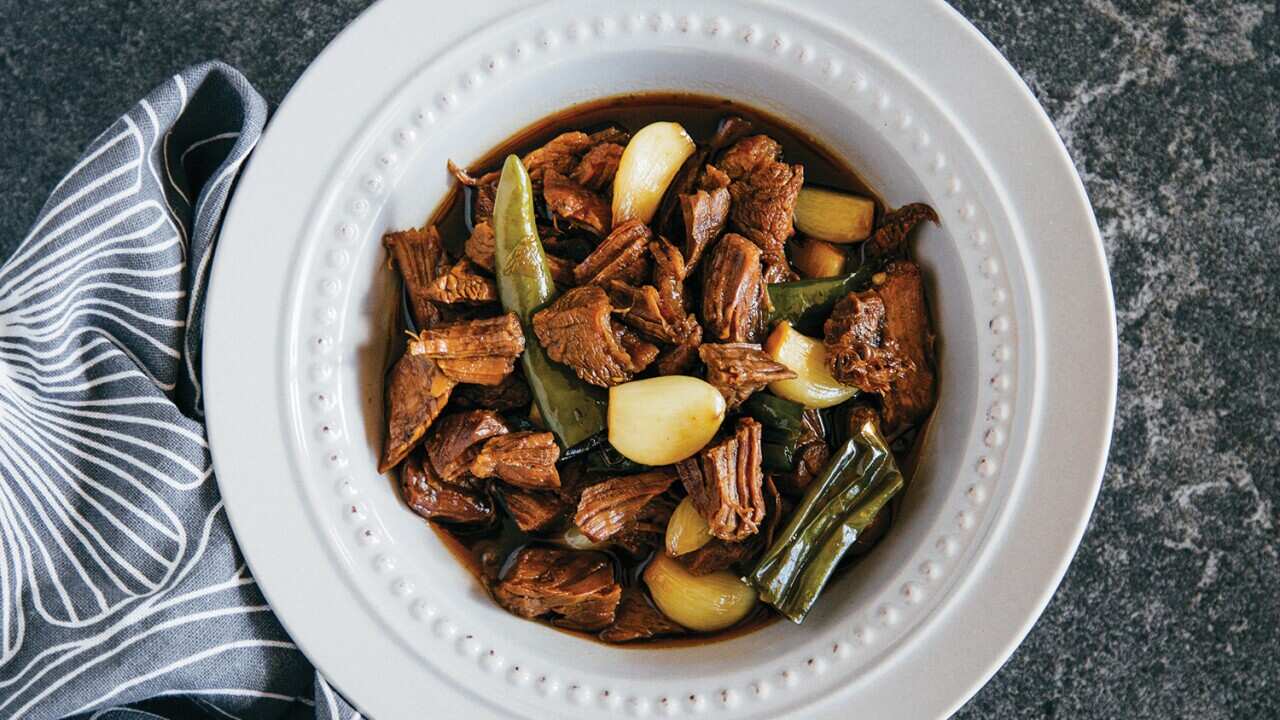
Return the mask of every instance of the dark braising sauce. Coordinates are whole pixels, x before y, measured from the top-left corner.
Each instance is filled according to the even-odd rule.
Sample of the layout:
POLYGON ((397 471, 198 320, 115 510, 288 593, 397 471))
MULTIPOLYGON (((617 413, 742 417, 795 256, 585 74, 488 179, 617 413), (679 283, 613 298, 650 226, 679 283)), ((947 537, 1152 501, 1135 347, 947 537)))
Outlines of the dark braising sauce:
MULTIPOLYGON (((803 164, 806 185, 817 184, 876 199, 878 219, 885 209, 877 194, 862 181, 856 171, 825 149, 813 137, 779 119, 733 101, 713 97, 673 93, 650 93, 617 96, 570 107, 519 132, 481 158, 452 158, 477 174, 498 168, 509 153, 520 155, 539 147, 562 132, 577 130, 591 131, 609 125, 619 125, 633 132, 655 121, 678 121, 696 141, 704 142, 713 135, 719 121, 728 114, 741 116, 753 122, 754 132, 767 134, 782 145, 786 162, 803 164)), ((532 543, 547 543, 547 539, 522 532, 503 509, 496 524, 479 529, 455 525, 431 523, 446 546, 484 585, 484 579, 499 577, 518 550, 532 543)), ((781 617, 772 608, 760 602, 747 618, 725 631, 613 645, 638 648, 679 647, 729 639, 758 629, 781 617)), ((467 204, 462 187, 456 185, 430 218, 451 251, 460 255, 462 242, 470 235, 467 204)), ((604 550, 614 561, 616 576, 623 586, 644 586, 640 576, 650 558, 637 559, 604 550)), ((891 519, 886 511, 884 521, 872 527, 840 566, 843 572, 880 537, 891 519)), ((555 628, 587 639, 598 640, 594 634, 555 628)), ((901 442, 894 452, 902 457, 904 449, 901 442)))

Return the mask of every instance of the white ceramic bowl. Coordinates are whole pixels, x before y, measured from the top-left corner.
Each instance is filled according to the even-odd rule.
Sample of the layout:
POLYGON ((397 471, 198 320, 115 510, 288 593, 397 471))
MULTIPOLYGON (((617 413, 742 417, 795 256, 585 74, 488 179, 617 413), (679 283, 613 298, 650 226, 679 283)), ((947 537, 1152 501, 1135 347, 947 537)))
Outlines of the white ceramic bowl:
POLYGON ((1116 367, 1114 313, 1099 237, 1084 191, 1050 123, 1011 69, 974 29, 942 2, 868 1, 827 8, 815 0, 783 4, 632 2, 606 5, 575 0, 527 6, 510 0, 455 6, 384 0, 335 40, 289 95, 253 158, 229 211, 211 285, 205 347, 210 434, 217 474, 238 539, 261 586, 295 640, 344 695, 373 717, 597 717, 611 713, 633 716, 837 717, 856 711, 887 717, 933 717, 949 713, 980 687, 1022 638, 1058 584, 1083 531, 1097 491, 1110 434, 1116 367), (941 398, 921 467, 893 531, 871 556, 829 587, 803 627, 781 622, 733 640, 679 649, 621 649, 590 643, 511 616, 494 604, 374 468, 382 436, 381 380, 396 297, 379 239, 384 230, 420 224, 447 191, 446 157, 468 162, 529 123, 579 101, 640 90, 681 90, 729 97, 792 121, 847 158, 892 205, 929 201, 944 221, 916 239, 941 339, 941 398))

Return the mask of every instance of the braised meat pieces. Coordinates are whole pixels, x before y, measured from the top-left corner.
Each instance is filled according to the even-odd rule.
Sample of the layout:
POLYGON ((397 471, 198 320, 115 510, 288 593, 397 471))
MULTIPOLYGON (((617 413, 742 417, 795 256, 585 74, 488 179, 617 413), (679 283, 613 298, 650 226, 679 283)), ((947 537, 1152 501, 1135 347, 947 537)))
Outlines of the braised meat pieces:
POLYGON ((560 451, 552 433, 524 431, 509 434, 489 440, 476 454, 470 466, 471 473, 480 478, 496 477, 512 485, 527 489, 554 489, 561 485, 555 463, 559 457, 560 451))
POLYGON ((886 280, 875 290, 885 304, 884 339, 898 348, 908 366, 901 376, 895 379, 883 397, 883 422, 886 432, 890 434, 923 420, 933 408, 936 395, 936 379, 932 358, 934 337, 929 318, 919 266, 910 261, 900 260, 889 263, 885 271, 886 280))
MULTIPOLYGON (((387 433, 378 470, 399 469, 398 488, 407 507, 454 538, 494 601, 515 615, 594 634, 605 643, 631 643, 719 630, 698 625, 744 599, 752 604, 737 621, 747 625, 766 615, 754 603, 774 603, 756 575, 776 550, 775 541, 822 473, 847 473, 847 438, 873 419, 895 448, 907 445, 933 408, 937 387, 932 331, 919 267, 910 260, 909 236, 923 221, 939 222, 929 205, 911 204, 892 212, 864 199, 800 205, 805 245, 791 246, 806 167, 785 162, 781 142, 804 142, 774 124, 724 117, 708 139, 663 122, 653 130, 672 133, 669 157, 642 158, 671 181, 655 191, 632 173, 617 174, 631 134, 615 124, 558 133, 520 157, 529 182, 502 199, 518 198, 521 234, 534 227, 547 264, 523 285, 508 245, 498 254, 497 223, 514 222, 510 205, 495 214, 501 171, 447 165, 463 190, 437 224, 386 234, 382 243, 403 284, 404 299, 385 387, 387 433), (773 287, 799 279, 788 262, 834 237, 851 206, 873 231, 861 245, 841 245, 836 263, 796 262, 813 281, 773 287), (832 379, 861 392, 840 407, 816 409, 821 364, 795 361, 803 353, 821 354, 832 379), (683 446, 658 432, 644 439, 650 404, 655 416, 690 425, 683 446), (664 375, 684 375, 706 380, 724 400, 689 378, 604 392, 617 385, 664 375), (653 216, 613 223, 614 201, 653 216), (760 345, 782 320, 792 318, 795 334, 760 345), (856 274, 834 278, 846 256, 856 274), (813 335, 821 324, 821 345, 797 335, 813 335), (665 455, 645 446, 666 443, 665 455)), ((886 509, 861 531, 847 558, 867 551, 893 519, 886 509)), ((845 177, 812 151, 811 178, 845 177)))
POLYGON ((728 188, 732 199, 731 219, 735 228, 758 245, 772 264, 785 264, 785 243, 794 233, 793 218, 796 201, 804 180, 804 168, 799 165, 791 165, 781 162, 781 146, 774 140, 765 135, 756 135, 742 139, 726 150, 719 160, 718 166, 732 181, 728 188))
POLYGON ((699 348, 699 354, 707 369, 706 381, 716 387, 725 398, 727 406, 734 409, 753 394, 772 382, 794 378, 796 373, 768 356, 759 345, 750 343, 732 343, 724 344, 706 343, 699 348))
POLYGON ((659 470, 646 473, 613 478, 587 488, 582 493, 573 522, 587 538, 597 542, 606 540, 637 520, 645 506, 655 497, 668 489, 675 479, 675 474, 666 470, 659 470))
POLYGON ((485 385, 499 385, 514 369, 514 363, 524 349, 525 341, 519 320, 513 312, 501 316, 446 324, 422 331, 409 345, 407 351, 408 355, 422 355, 435 361, 442 373, 454 381, 485 385))
POLYGON ((761 250, 743 236, 728 233, 716 244, 705 271, 702 305, 704 340, 712 342, 758 342, 763 332, 765 306, 767 301, 761 266, 761 250))
POLYGON ((606 387, 627 381, 650 364, 657 355, 657 347, 641 339, 627 327, 613 319, 613 309, 604 290, 594 284, 571 289, 548 307, 534 315, 533 326, 538 339, 552 360, 569 366, 582 380, 595 385, 606 387))
POLYGON ((527 618, 551 616, 553 624, 568 628, 583 630, 600 630, 612 624, 623 590, 614 577, 613 567, 607 555, 595 552, 563 550, 543 547, 529 547, 519 552, 507 575, 491 587, 493 596, 498 603, 514 614, 527 618))
POLYGON ((885 393, 895 379, 901 377, 912 368, 912 362, 905 357, 896 340, 884 338, 885 308, 883 300, 874 290, 857 293, 851 293, 837 302, 824 326, 824 343, 827 353, 827 365, 834 379, 869 393, 885 393))
POLYGON ((732 435, 706 448, 695 457, 676 464, 679 478, 698 510, 708 522, 711 535, 735 543, 757 532, 765 514, 761 460, 762 427, 756 420, 741 417, 732 435))

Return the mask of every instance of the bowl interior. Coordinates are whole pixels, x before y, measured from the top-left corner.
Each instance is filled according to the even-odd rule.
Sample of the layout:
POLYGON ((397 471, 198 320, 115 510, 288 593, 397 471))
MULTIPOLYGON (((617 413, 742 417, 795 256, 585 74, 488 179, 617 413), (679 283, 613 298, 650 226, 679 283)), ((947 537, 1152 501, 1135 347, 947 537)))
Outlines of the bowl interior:
POLYGON ((956 235, 945 218, 941 227, 924 226, 915 238, 915 255, 925 271, 939 349, 940 398, 918 469, 890 534, 869 556, 827 588, 813 614, 799 627, 783 621, 733 639, 688 647, 652 649, 617 648, 589 642, 511 616, 492 602, 425 524, 400 503, 391 479, 373 480, 383 432, 382 381, 398 299, 398 284, 377 242, 382 231, 420 225, 450 189, 445 159, 468 163, 532 122, 573 104, 612 95, 644 91, 678 91, 725 97, 763 110, 805 130, 853 166, 892 207, 919 200, 943 207, 915 165, 886 137, 889 124, 850 110, 847 100, 770 62, 743 58, 727 61, 673 47, 614 53, 606 50, 545 65, 513 82, 500 82, 469 98, 465 111, 440 114, 416 148, 398 163, 401 169, 373 214, 356 260, 341 344, 351 370, 343 379, 342 394, 360 400, 344 418, 350 438, 360 438, 351 461, 352 473, 368 476, 368 502, 400 555, 426 581, 441 607, 532 655, 555 657, 564 666, 615 677, 678 681, 724 671, 728 657, 736 667, 766 666, 785 653, 810 651, 835 633, 874 616, 877 601, 925 545, 956 484, 978 419, 979 351, 975 296, 956 235))

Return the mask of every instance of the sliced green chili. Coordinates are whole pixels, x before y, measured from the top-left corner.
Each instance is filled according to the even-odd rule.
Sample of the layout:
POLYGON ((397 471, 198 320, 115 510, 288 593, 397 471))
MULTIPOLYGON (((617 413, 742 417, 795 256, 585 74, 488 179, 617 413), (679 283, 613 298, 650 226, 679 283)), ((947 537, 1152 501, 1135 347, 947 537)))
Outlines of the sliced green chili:
POLYGON ((526 348, 522 357, 524 373, 543 421, 565 447, 572 447, 605 429, 606 405, 604 398, 580 381, 569 369, 550 360, 533 332, 531 320, 534 313, 555 297, 555 287, 543 247, 537 232, 531 183, 527 172, 517 157, 511 154, 505 161, 496 194, 493 218, 495 238, 495 276, 500 299, 505 310, 515 312, 521 320, 526 338, 526 348))
POLYGON ((904 480, 885 441, 873 420, 869 420, 837 450, 820 475, 810 486, 785 527, 747 578, 759 591, 761 600, 772 605, 794 622, 800 623, 809 611, 841 559, 890 499, 904 487, 904 480))

